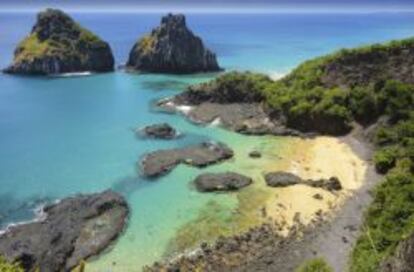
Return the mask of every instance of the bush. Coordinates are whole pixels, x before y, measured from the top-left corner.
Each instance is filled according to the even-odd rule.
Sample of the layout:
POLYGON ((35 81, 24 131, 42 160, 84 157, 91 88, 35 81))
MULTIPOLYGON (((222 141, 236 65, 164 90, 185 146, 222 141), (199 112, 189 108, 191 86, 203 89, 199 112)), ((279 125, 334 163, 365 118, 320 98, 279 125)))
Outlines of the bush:
POLYGON ((398 149, 395 145, 390 147, 386 147, 379 150, 375 153, 374 158, 375 165, 376 169, 379 173, 385 174, 389 170, 394 167, 396 162, 396 158, 398 157, 398 149))
POLYGON ((317 259, 314 259, 307 261, 299 267, 296 271, 297 272, 333 272, 333 269, 326 263, 324 259, 320 258, 315 258, 317 259))

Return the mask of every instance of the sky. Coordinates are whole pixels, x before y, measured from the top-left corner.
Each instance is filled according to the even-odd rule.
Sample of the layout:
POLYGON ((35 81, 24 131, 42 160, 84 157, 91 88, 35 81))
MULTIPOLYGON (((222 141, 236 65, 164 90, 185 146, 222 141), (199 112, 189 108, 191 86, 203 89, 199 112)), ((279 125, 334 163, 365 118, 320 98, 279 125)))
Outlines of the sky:
POLYGON ((52 7, 82 11, 123 11, 127 12, 138 11, 183 11, 206 12, 212 11, 235 12, 290 12, 294 11, 307 12, 329 12, 333 11, 344 12, 387 12, 414 11, 414 0, 0 0, 0 11, 18 10, 22 11, 37 10, 47 7, 52 7))

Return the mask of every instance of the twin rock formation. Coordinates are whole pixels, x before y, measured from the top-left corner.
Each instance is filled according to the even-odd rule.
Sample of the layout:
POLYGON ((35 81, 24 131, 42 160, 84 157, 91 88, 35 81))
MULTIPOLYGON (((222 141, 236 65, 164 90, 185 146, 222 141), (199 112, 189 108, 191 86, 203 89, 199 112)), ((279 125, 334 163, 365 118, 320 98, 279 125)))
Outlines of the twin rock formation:
MULTIPOLYGON (((13 63, 3 72, 17 74, 42 75, 51 75, 64 73, 85 72, 106 72, 114 70, 114 58, 110 46, 96 35, 88 30, 82 27, 70 17, 62 11, 53 9, 48 9, 39 13, 30 34, 20 42, 15 51, 13 63)), ((127 65, 128 70, 144 72, 175 73, 177 74, 216 71, 220 70, 214 53, 205 48, 200 38, 196 36, 187 28, 184 15, 175 15, 169 14, 162 18, 160 26, 152 31, 149 35, 143 37, 134 45, 130 53, 127 65)))

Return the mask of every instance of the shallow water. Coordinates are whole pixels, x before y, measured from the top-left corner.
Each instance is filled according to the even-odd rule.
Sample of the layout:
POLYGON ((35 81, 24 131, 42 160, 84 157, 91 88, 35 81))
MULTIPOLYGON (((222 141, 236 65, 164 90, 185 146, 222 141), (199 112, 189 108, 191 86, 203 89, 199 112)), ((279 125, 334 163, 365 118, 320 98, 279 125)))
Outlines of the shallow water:
MULTIPOLYGON (((96 192, 111 188, 123 194, 131 207, 131 215, 128 227, 113 249, 88 265, 88 271, 131 271, 156 260, 177 246, 194 244, 195 233, 185 233, 193 227, 201 228, 198 233, 207 234, 199 240, 213 238, 208 232, 216 227, 238 222, 224 231, 231 232, 255 223, 237 213, 252 209, 243 205, 249 200, 257 205, 267 196, 254 186, 241 194, 198 194, 189 183, 200 172, 211 171, 236 170, 251 176, 261 183, 261 171, 267 163, 278 164, 279 154, 283 157, 292 146, 289 138, 241 136, 212 126, 200 127, 190 123, 180 116, 157 112, 151 104, 158 99, 176 94, 190 84, 211 79, 215 74, 185 76, 141 75, 118 72, 88 76, 41 78, 0 75, 0 225, 3 229, 7 224, 33 219, 33 210, 41 204, 77 193, 96 192), (136 164, 144 153, 157 149, 178 147, 206 140, 224 141, 237 152, 234 160, 202 170, 181 166, 168 175, 156 181, 149 181, 139 177, 136 164), (148 140, 135 138, 134 129, 156 122, 170 122, 185 136, 173 141, 148 140), (255 148, 265 152, 263 159, 257 161, 248 159, 247 153, 255 148), (217 211, 212 218, 210 210, 217 211)), ((277 15, 192 15, 188 16, 188 23, 218 55, 220 62, 225 69, 251 69, 275 75, 286 73, 301 61, 340 48, 414 35, 414 14, 328 15, 277 15)), ((136 38, 159 22, 159 14, 73 14, 80 22, 110 42, 118 64, 124 63, 129 50, 136 38)), ((0 67, 7 66, 18 41, 29 31, 34 21, 34 14, 8 14, 0 12, 0 25, 4 26, 0 31, 0 67)))

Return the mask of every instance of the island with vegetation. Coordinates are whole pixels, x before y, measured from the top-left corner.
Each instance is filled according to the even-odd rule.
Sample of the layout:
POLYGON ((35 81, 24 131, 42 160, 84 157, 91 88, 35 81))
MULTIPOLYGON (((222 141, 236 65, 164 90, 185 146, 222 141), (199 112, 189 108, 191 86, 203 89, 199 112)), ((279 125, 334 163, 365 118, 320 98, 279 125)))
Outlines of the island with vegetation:
POLYGON ((134 45, 130 52, 128 61, 126 65, 129 70, 134 70, 142 72, 184 74, 202 72, 215 72, 220 70, 215 54, 205 47, 201 39, 195 35, 187 28, 185 15, 179 14, 168 14, 161 19, 161 25, 153 30, 151 33, 144 36, 134 45))
POLYGON ((66 73, 93 72, 104 72, 113 71, 114 67, 114 58, 110 46, 96 35, 90 31, 82 27, 69 16, 60 10, 52 9, 48 9, 39 13, 30 34, 20 42, 15 50, 14 55, 13 63, 3 71, 7 73, 34 75, 52 75, 66 73))

